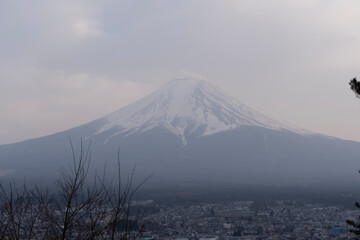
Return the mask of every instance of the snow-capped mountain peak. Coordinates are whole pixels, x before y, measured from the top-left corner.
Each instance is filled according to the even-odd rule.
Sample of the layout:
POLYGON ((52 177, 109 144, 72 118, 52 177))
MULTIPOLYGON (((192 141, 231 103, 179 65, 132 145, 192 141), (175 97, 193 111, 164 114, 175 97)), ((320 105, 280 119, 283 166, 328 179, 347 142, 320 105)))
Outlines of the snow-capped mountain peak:
POLYGON ((187 135, 196 131, 198 135, 210 135, 215 133, 240 127, 244 125, 257 126, 273 129, 291 129, 286 126, 252 109, 206 81, 199 79, 176 79, 169 82, 151 94, 105 117, 106 124, 100 128, 97 134, 114 128, 116 130, 114 135, 123 134, 129 135, 149 130, 159 126, 167 129, 180 137, 185 145, 187 135))

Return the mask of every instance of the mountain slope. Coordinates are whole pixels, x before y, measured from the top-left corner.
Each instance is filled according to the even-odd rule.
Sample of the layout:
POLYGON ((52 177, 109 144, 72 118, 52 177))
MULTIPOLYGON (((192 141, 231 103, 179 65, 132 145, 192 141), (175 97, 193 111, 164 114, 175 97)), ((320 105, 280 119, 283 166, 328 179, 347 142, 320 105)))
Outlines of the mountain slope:
POLYGON ((0 146, 0 175, 15 177, 33 177, 50 179, 55 177, 59 166, 66 166, 71 159, 71 155, 68 138, 71 137, 77 148, 82 138, 85 144, 92 142, 92 167, 102 169, 107 160, 107 169, 115 168, 117 151, 119 146, 122 169, 125 173, 131 171, 137 165, 136 176, 141 179, 153 173, 152 182, 159 184, 194 182, 233 182, 247 184, 272 184, 293 185, 323 183, 327 185, 357 179, 360 155, 360 143, 343 140, 320 135, 289 127, 254 110, 205 81, 201 80, 184 79, 171 81, 153 93, 140 100, 102 118, 69 130, 51 135, 18 143, 0 146))

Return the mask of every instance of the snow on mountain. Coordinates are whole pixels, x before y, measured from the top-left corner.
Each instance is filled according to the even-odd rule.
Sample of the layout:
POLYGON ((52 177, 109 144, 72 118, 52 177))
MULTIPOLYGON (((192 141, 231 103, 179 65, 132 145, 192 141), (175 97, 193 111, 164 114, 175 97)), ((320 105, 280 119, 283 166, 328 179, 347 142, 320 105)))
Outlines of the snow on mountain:
POLYGON ((158 127, 164 127, 181 138, 184 144, 186 144, 186 136, 196 131, 200 132, 200 136, 204 136, 240 127, 245 125, 252 126, 258 126, 270 129, 285 130, 294 131, 298 133, 302 131, 291 128, 264 115, 252 109, 206 81, 197 79, 176 79, 169 82, 159 89, 147 96, 117 111, 110 114, 104 118, 106 123, 101 127, 95 135, 111 129, 116 129, 112 136, 123 134, 129 135, 143 132, 158 127))

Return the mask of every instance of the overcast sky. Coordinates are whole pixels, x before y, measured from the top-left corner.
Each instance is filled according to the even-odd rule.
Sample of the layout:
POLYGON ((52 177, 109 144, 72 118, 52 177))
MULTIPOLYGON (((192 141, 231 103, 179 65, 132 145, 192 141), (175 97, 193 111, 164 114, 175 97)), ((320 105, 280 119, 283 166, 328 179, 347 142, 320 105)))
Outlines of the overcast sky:
POLYGON ((333 136, 360 141, 360 102, 349 89, 349 79, 360 75, 360 0, 250 0, 246 1, 238 0, 155 0, 123 1, 119 0, 85 1, 68 0, 54 1, 0 0, 0 144, 9 143, 42 136, 71 128, 98 118, 138 99, 172 79, 186 77, 199 77, 204 78, 263 113, 294 126, 333 136))

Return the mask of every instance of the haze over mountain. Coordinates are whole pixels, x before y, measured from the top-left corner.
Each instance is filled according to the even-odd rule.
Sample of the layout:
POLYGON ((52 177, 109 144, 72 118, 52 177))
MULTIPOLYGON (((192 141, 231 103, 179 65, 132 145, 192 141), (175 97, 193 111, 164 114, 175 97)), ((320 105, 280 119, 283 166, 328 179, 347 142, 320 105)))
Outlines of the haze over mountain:
POLYGON ((59 166, 71 161, 71 154, 68 137, 71 137, 75 145, 79 145, 80 139, 84 139, 85 146, 91 139, 92 163, 94 167, 102 169, 106 159, 108 168, 112 169, 116 159, 117 150, 119 146, 123 171, 128 173, 136 165, 136 174, 139 179, 154 173, 152 181, 160 183, 205 182, 231 182, 249 184, 283 184, 290 185, 343 182, 355 179, 360 157, 360 143, 348 141, 312 133, 285 125, 252 109, 206 81, 197 79, 178 79, 171 81, 153 93, 123 108, 95 121, 52 135, 17 143, 0 146, 0 172, 3 176, 53 178, 59 166))

